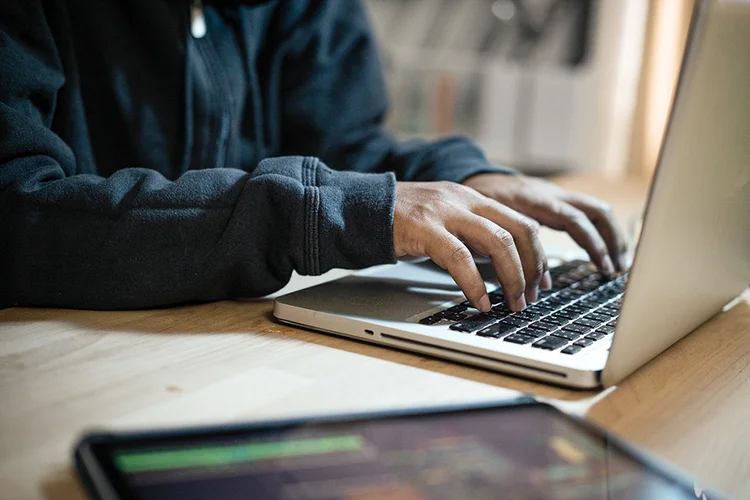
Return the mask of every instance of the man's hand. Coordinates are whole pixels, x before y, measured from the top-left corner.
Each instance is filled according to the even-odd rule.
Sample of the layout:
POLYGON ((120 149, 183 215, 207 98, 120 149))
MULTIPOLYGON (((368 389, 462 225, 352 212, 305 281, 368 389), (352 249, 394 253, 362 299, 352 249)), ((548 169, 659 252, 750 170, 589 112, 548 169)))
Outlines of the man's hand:
POLYGON ((503 288, 507 304, 512 310, 519 311, 537 299, 538 289, 549 289, 552 284, 545 255, 538 234, 539 224, 534 220, 499 202, 482 195, 474 189, 454 183, 446 182, 414 183, 410 182, 397 182, 394 221, 394 249, 396 257, 413 256, 428 256, 441 267, 447 270, 471 302, 481 311, 488 311, 491 306, 483 280, 476 266, 470 249, 479 254, 490 257, 497 276, 503 288))
POLYGON ((466 179, 463 184, 541 223, 554 229, 567 231, 576 242, 587 251, 591 259, 605 275, 611 275, 616 270, 625 271, 628 266, 628 246, 623 234, 619 231, 609 206, 593 197, 581 194, 569 192, 549 182, 520 175, 486 174, 479 174, 466 179))

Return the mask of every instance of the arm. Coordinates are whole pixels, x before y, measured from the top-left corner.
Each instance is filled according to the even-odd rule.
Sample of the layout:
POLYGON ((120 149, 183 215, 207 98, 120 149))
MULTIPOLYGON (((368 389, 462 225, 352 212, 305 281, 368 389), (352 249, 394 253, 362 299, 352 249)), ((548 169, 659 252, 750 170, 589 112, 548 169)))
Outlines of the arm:
POLYGON ((282 42, 279 49, 282 70, 277 74, 282 91, 277 100, 282 123, 279 134, 282 150, 287 154, 309 154, 321 157, 334 168, 370 172, 394 171, 400 181, 427 181, 444 180, 463 183, 489 198, 479 199, 453 186, 414 186, 399 183, 394 222, 395 255, 428 256, 448 270, 470 299, 477 305, 483 301, 484 286, 465 243, 477 253, 492 256, 501 284, 516 297, 511 306, 522 310, 524 290, 526 301, 536 300, 536 287, 549 285, 545 258, 537 233, 538 222, 567 231, 589 252, 593 260, 608 274, 614 267, 607 256, 608 246, 619 264, 624 244, 604 206, 561 191, 555 192, 541 181, 531 182, 528 178, 491 166, 477 146, 466 139, 454 138, 432 143, 420 142, 398 143, 381 126, 387 106, 386 92, 376 46, 360 0, 330 0, 323 2, 300 0, 284 4, 285 24, 280 30, 282 42))
POLYGON ((171 182, 153 170, 136 168, 120 170, 109 178, 78 173, 74 153, 51 129, 60 88, 65 84, 65 75, 39 5, 20 3, 0 15, 0 56, 4 69, 0 84, 0 300, 0 306, 33 305, 105 309, 149 307, 184 302, 266 294, 285 285, 293 269, 303 274, 317 274, 334 267, 360 267, 393 261, 391 227, 395 181, 391 174, 371 175, 332 171, 315 158, 289 157, 264 160, 252 173, 231 169, 192 171, 171 182), (374 231, 384 236, 364 244, 357 237, 374 231), (16 26, 27 27, 28 32, 17 32, 16 26))
POLYGON ((491 166, 482 152, 473 142, 463 138, 450 138, 434 142, 416 141, 398 142, 383 129, 382 124, 388 105, 382 69, 377 50, 377 43, 372 34, 365 11, 359 0, 331 0, 323 2, 301 1, 287 3, 284 8, 287 12, 287 24, 280 49, 284 62, 279 77, 283 91, 279 97, 281 124, 281 148, 287 154, 307 154, 321 157, 331 168, 364 172, 395 172, 398 180, 415 181, 445 180, 459 182, 475 174, 491 172, 510 173, 512 171, 491 166))

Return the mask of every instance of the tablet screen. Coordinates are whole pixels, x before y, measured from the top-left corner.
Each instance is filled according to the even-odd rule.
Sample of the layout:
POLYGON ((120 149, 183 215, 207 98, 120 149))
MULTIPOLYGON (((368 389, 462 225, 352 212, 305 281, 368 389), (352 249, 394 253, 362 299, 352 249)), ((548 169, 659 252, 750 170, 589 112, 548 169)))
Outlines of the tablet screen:
POLYGON ((358 500, 497 499, 696 499, 692 485, 680 484, 643 464, 603 437, 545 405, 523 405, 510 407, 332 423, 324 423, 184 438, 116 444, 106 451, 111 465, 131 497, 141 500, 219 498, 229 500, 249 499, 317 500, 330 499, 358 500))

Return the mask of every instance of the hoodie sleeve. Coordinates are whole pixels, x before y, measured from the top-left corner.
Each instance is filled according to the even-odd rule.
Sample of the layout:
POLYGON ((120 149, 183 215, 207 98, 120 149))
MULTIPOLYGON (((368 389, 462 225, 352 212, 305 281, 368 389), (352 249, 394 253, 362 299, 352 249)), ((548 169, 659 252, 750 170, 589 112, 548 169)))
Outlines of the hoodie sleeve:
POLYGON ((473 175, 486 172, 514 173, 511 169, 497 167, 490 164, 479 147, 467 138, 453 137, 433 142, 420 141, 398 142, 381 127, 389 105, 377 46, 361 0, 297 0, 285 4, 286 17, 285 42, 281 47, 282 69, 280 73, 281 147, 286 152, 300 151, 322 158, 331 168, 364 172, 394 172, 399 180, 414 181, 446 180, 460 182, 473 175))
POLYGON ((241 296, 261 296, 285 285, 294 269, 303 274, 318 274, 334 267, 357 268, 393 261, 391 225, 395 188, 395 176, 332 171, 316 158, 295 156, 263 160, 252 173, 233 169, 191 170, 172 182, 153 170, 136 168, 122 169, 109 177, 77 174, 74 152, 52 129, 57 96, 66 79, 38 2, 9 2, 18 8, 0 8, 0 57, 3 67, 0 91, 0 306, 27 305, 105 309, 139 308, 241 296))

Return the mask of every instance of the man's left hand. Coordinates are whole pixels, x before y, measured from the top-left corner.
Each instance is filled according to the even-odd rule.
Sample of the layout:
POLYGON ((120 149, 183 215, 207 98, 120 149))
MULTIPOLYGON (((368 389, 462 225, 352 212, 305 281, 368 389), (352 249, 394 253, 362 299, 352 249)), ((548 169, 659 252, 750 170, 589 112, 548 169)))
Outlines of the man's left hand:
POLYGON ((615 270, 626 271, 628 266, 628 245, 615 220, 609 205, 593 197, 578 193, 570 192, 546 181, 522 175, 510 175, 489 173, 476 175, 464 180, 463 184, 553 229, 566 231, 589 255, 593 263, 606 275, 613 275, 615 270))

